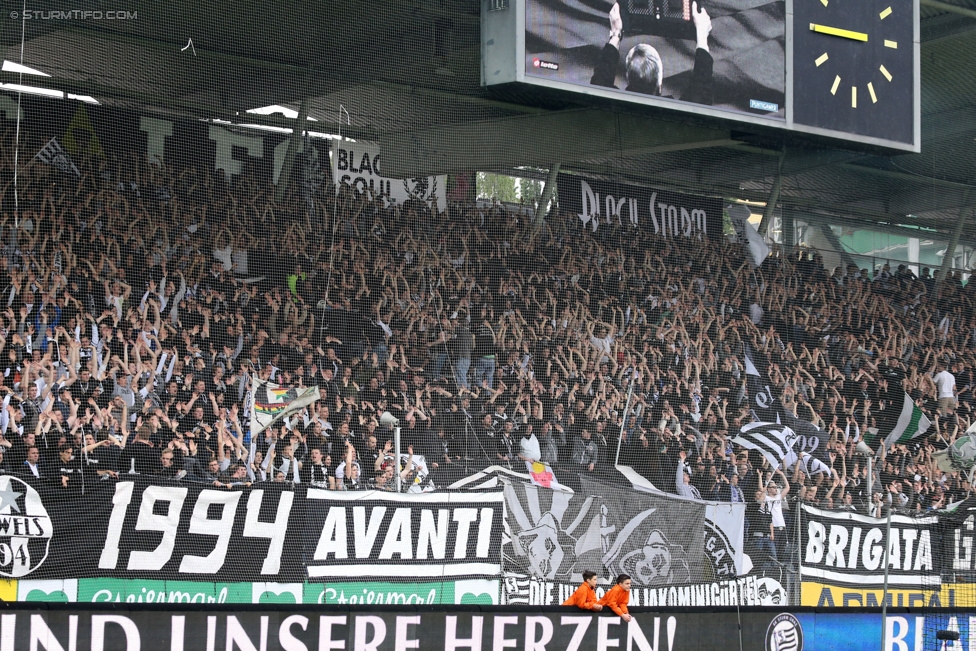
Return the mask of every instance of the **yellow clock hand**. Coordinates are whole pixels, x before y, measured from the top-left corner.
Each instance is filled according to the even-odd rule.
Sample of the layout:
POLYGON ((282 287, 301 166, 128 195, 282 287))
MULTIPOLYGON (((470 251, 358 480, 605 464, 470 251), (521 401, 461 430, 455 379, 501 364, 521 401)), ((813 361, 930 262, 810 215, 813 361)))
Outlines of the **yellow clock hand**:
POLYGON ((810 28, 811 30, 816 32, 864 42, 868 41, 868 34, 866 33, 858 32, 811 23, 810 28))

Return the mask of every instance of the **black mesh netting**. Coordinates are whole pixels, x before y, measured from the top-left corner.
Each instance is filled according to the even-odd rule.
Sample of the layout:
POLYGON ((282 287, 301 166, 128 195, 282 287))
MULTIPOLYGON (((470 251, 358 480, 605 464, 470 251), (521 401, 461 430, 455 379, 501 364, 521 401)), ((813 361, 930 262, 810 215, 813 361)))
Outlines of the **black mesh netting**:
MULTIPOLYGON (((360 65, 340 80, 294 92, 293 68, 281 66, 281 99, 266 90, 275 80, 239 74, 240 88, 209 88, 202 70, 186 68, 185 93, 154 104, 151 83, 99 105, 74 85, 52 100, 0 88, 0 576, 0 600, 32 601, 559 604, 578 587, 584 571, 597 571, 599 597, 619 574, 631 575, 634 606, 865 606, 973 608, 973 528, 967 472, 974 454, 973 293, 957 271, 943 281, 899 263, 863 270, 840 252, 793 246, 777 210, 778 244, 759 235, 744 200, 767 197, 780 149, 720 148, 630 148, 625 136, 579 165, 568 164, 544 193, 548 168, 513 168, 502 154, 522 143, 481 142, 500 164, 394 180, 381 173, 395 156, 437 161, 437 145, 399 132, 421 127, 492 129, 488 120, 522 114, 513 98, 475 103, 457 97, 478 87, 475 74, 443 68, 443 57, 477 25, 475 11, 450 21, 441 10, 430 39, 432 68, 408 100, 394 65, 365 90, 355 83, 376 58, 357 44, 360 65), (254 115, 262 129, 239 125, 247 108, 274 102, 283 119, 254 115), (411 152, 383 152, 392 132, 411 152), (311 118, 302 137, 290 137, 296 116, 311 118), (726 170, 749 165, 748 181, 729 180, 726 170)), ((361 33, 395 43, 403 31, 388 20, 361 33)), ((969 625, 947 617, 926 619, 924 636, 969 625)), ((782 191, 797 201, 812 177, 791 172, 782 191)), ((200 39, 166 56, 211 57, 200 39)), ((808 193, 843 205, 850 186, 808 193)), ((240 73, 238 56, 224 53, 220 63, 240 73)), ((821 173, 809 151, 800 171, 821 173)), ((453 148, 473 146, 459 134, 453 148)), ((884 194, 880 184, 857 192, 884 194)))

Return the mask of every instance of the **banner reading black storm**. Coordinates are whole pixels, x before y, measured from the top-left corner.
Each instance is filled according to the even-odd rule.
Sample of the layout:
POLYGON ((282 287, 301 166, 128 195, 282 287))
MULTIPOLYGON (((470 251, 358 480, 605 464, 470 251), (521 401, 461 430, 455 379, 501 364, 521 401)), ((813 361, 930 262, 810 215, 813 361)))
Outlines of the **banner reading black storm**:
POLYGON ((582 225, 595 233, 602 227, 614 225, 636 228, 644 233, 671 237, 682 237, 718 240, 723 235, 723 206, 721 200, 658 190, 651 188, 585 178, 572 175, 560 174, 557 183, 560 209, 579 215, 582 225))

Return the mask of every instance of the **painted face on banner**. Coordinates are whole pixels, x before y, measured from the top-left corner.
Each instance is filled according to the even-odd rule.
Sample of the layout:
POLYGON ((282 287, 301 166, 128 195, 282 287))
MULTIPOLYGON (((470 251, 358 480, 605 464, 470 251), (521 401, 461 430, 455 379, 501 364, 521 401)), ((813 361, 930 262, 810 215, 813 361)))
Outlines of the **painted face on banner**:
POLYGON ((760 605, 767 606, 782 606, 787 605, 786 591, 778 581, 770 577, 763 577, 757 580, 757 595, 760 605))
POLYGON ((553 579, 563 562, 565 555, 559 540, 559 528, 552 515, 547 512, 534 527, 521 532, 518 536, 520 542, 528 554, 528 562, 533 575, 545 579, 553 579))
POLYGON ((644 546, 622 557, 621 565, 639 584, 650 585, 667 582, 671 575, 671 568, 672 560, 670 548, 663 534, 656 530, 651 532, 644 546))
POLYGON ((658 586, 689 582, 691 577, 685 549, 682 545, 671 543, 665 533, 660 529, 661 523, 660 519, 655 517, 655 509, 649 509, 635 516, 623 527, 604 555, 604 563, 611 575, 625 573, 632 576, 635 586, 658 586))

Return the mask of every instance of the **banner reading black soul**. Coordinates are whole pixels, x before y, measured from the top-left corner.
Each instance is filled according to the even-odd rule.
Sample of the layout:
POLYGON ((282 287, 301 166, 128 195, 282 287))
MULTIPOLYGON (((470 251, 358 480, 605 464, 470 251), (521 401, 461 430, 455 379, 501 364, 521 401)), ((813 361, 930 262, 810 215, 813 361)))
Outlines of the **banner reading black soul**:
MULTIPOLYGON (((820 583, 869 587, 883 586, 886 520, 848 512, 824 511, 803 504, 801 530, 801 575, 803 579, 820 583)), ((934 515, 916 518, 900 515, 892 515, 888 548, 889 584, 892 588, 905 588, 941 585, 940 556, 935 548, 939 538, 938 518, 934 515)))
POLYGON ((714 240, 723 237, 723 206, 720 200, 632 185, 585 178, 561 173, 557 182, 560 209, 579 215, 583 227, 596 232, 603 226, 617 225, 637 228, 645 233, 671 237, 708 238, 714 240))
POLYGON ((82 495, 67 500, 59 491, 42 488, 40 493, 18 479, 4 476, 0 478, 0 562, 0 577, 35 579, 85 577, 223 582, 250 581, 300 582, 340 577, 373 577, 409 579, 451 576, 499 576, 504 507, 501 491, 404 495, 365 491, 345 493, 268 482, 243 490, 217 490, 203 485, 150 482, 148 477, 114 483, 97 482, 82 495))

